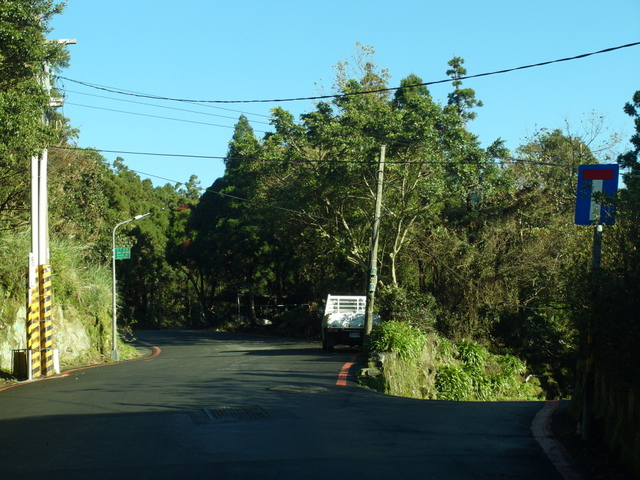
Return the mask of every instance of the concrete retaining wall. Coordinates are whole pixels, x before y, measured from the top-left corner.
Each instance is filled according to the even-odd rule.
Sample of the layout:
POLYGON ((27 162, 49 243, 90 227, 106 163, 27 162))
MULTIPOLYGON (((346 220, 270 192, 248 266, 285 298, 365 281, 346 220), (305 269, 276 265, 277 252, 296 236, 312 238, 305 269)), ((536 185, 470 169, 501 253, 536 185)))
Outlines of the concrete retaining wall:
MULTIPOLYGON (((54 307, 53 316, 53 345, 58 351, 61 364, 72 364, 76 358, 82 357, 92 352, 92 347, 90 339, 85 327, 79 319, 72 316, 65 316, 60 307, 54 307)), ((27 345, 26 338, 26 307, 20 307, 15 313, 0 324, 0 369, 12 372, 13 350, 26 349, 27 345)))

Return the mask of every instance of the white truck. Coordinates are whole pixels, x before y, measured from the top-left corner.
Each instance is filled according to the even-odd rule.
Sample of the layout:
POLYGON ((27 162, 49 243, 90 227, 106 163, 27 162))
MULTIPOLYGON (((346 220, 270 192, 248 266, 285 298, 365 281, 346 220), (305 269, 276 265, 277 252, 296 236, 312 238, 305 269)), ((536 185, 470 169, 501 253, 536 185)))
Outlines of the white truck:
MULTIPOLYGON (((358 346, 363 344, 364 330, 365 326, 366 296, 348 296, 328 295, 322 322, 322 342, 323 350, 331 352, 335 345, 341 345, 358 346)), ((374 324, 380 322, 380 318, 377 314, 373 314, 372 320, 374 324)))

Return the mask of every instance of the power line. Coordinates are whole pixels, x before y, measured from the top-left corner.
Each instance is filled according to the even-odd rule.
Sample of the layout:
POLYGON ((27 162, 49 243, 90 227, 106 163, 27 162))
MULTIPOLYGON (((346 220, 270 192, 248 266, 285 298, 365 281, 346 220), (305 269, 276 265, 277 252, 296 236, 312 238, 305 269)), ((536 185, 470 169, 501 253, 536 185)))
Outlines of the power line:
MULTIPOLYGON (((115 101, 130 103, 158 108, 201 115, 224 118, 233 120, 237 120, 237 117, 233 117, 226 115, 222 115, 206 112, 184 109, 162 105, 158 105, 150 103, 111 97, 100 95, 74 91, 70 90, 65 90, 65 94, 70 93, 115 101)), ((252 120, 252 123, 257 123, 267 125, 271 125, 267 122, 256 120, 252 120)), ((254 115, 245 112, 237 111, 242 114, 254 115)), ((230 109, 224 109, 222 110, 235 111, 230 109)), ((265 115, 259 115, 262 117, 269 117, 265 115)), ((95 109, 99 107, 91 107, 95 109)), ((216 109, 220 107, 212 107, 216 109)), ((201 105, 206 107, 207 105, 201 105)))
MULTIPOLYGON (((371 164, 376 163, 372 160, 333 160, 329 159, 319 160, 313 160, 301 158, 293 160, 219 156, 170 153, 144 152, 116 150, 112 150, 93 148, 52 146, 48 148, 60 150, 77 151, 89 150, 104 153, 123 155, 149 156, 202 159, 229 160, 242 160, 252 162, 270 162, 320 164, 371 164)), ((392 165, 462 165, 466 164, 473 165, 479 164, 479 162, 471 160, 399 160, 399 161, 387 160, 385 163, 392 165)), ((534 161, 520 158, 509 157, 496 162, 488 162, 485 166, 494 166, 524 164, 538 166, 546 166, 577 169, 578 166, 549 162, 534 161)), ((144 175, 154 176, 149 174, 144 175)))
MULTIPOLYGON (((151 99, 202 104, 236 104, 259 103, 281 103, 286 102, 320 100, 376 93, 384 93, 398 90, 439 84, 452 82, 451 78, 400 87, 383 88, 372 90, 339 94, 302 97, 295 97, 275 99, 231 100, 202 100, 167 97, 129 91, 112 87, 103 86, 62 76, 58 76, 58 78, 88 87, 117 94, 151 99)), ((619 46, 606 48, 601 50, 563 58, 483 73, 459 77, 458 80, 464 80, 507 73, 544 66, 581 59, 622 49, 640 45, 640 41, 619 46)))
MULTIPOLYGON (((326 220, 331 222, 335 222, 335 219, 314 215, 305 212, 278 206, 271 203, 257 201, 237 196, 214 190, 212 187, 204 188, 204 191, 243 202, 253 204, 258 206, 271 208, 293 214, 299 216, 322 220, 326 220)), ((162 180, 177 184, 182 184, 185 182, 180 182, 175 180, 135 170, 129 170, 135 173, 162 180)))
MULTIPOLYGON (((235 126, 223 125, 197 121, 162 116, 135 112, 126 111, 108 108, 74 103, 72 102, 65 102, 65 105, 71 105, 86 108, 125 114, 172 121, 195 124, 222 128, 235 129, 235 126)), ((254 130, 256 132, 263 133, 267 133, 266 131, 254 130)))
POLYGON ((182 154, 164 153, 142 152, 130 151, 112 150, 93 148, 71 147, 51 146, 50 148, 59 150, 78 151, 82 151, 89 150, 103 153, 107 153, 125 155, 134 155, 149 156, 168 157, 187 158, 208 159, 219 159, 223 160, 228 157, 222 156, 200 155, 182 154))

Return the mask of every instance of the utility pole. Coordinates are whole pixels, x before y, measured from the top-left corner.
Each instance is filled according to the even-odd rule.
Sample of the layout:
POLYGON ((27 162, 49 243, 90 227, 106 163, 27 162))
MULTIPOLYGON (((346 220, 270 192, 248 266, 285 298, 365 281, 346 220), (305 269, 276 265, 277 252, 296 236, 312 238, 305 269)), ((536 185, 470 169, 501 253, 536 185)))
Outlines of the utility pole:
POLYGON ((365 327, 363 343, 363 347, 365 351, 369 351, 369 339, 373 324, 373 316, 375 296, 375 291, 377 283, 377 256, 380 226, 383 188, 386 145, 382 144, 381 147, 377 175, 377 188, 375 200, 375 209, 371 240, 371 245, 369 265, 369 283, 367 293, 367 297, 365 317, 365 327))
MULTIPOLYGON (((51 375, 58 372, 53 345, 51 269, 49 254, 47 177, 48 159, 48 149, 45 145, 41 154, 31 158, 31 214, 32 246, 28 264, 27 307, 27 367, 29 379, 45 375, 51 375)), ((42 68, 41 84, 49 97, 48 109, 62 106, 62 99, 51 97, 51 76, 50 67, 46 62, 42 68)), ((75 44, 77 40, 64 39, 48 41, 65 45, 75 44)), ((48 110, 43 113, 43 123, 47 123, 48 110)))

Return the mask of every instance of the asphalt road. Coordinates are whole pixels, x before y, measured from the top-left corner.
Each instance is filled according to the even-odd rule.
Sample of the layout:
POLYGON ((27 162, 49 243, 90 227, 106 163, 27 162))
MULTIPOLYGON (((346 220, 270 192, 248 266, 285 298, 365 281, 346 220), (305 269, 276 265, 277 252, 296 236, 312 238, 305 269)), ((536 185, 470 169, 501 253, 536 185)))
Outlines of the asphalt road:
POLYGON ((558 473, 529 432, 532 420, 543 404, 536 402, 467 403, 415 400, 386 396, 357 387, 352 383, 335 385, 344 364, 353 360, 354 351, 337 349, 332 355, 321 351, 320 344, 254 336, 186 331, 138 332, 139 339, 161 348, 161 353, 147 359, 67 372, 66 376, 22 384, 0 392, 0 479, 277 479, 313 480, 370 479, 561 479, 558 473))

